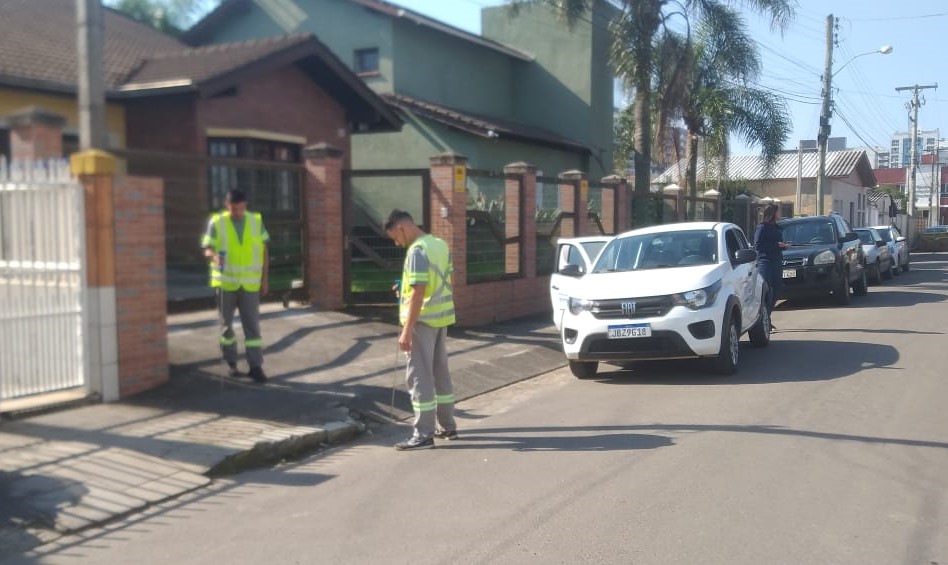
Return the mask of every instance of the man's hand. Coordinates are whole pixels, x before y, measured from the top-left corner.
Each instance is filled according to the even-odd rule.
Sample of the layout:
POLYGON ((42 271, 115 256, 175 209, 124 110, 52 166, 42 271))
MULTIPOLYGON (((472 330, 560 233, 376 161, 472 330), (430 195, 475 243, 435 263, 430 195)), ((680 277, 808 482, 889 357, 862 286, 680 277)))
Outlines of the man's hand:
POLYGON ((264 278, 261 282, 260 292, 259 293, 261 297, 266 297, 268 293, 269 289, 268 279, 264 278))
POLYGON ((213 264, 215 268, 220 269, 222 263, 221 256, 214 251, 214 250, 210 248, 206 248, 204 251, 205 258, 213 264))
POLYGON ((406 326, 402 328, 401 332, 398 339, 399 349, 407 353, 411 351, 412 345, 412 333, 411 329, 406 326))

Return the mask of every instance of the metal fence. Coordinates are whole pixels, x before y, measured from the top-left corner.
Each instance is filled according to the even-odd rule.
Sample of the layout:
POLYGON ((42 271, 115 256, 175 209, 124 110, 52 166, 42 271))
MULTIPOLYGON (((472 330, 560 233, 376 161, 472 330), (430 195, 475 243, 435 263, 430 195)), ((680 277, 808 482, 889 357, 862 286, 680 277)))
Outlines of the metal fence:
POLYGON ((346 170, 343 175, 345 231, 346 237, 344 274, 347 304, 358 305, 394 303, 392 288, 395 281, 400 279, 406 250, 396 245, 385 233, 383 227, 391 210, 396 208, 409 212, 418 225, 425 231, 430 231, 430 171, 426 169, 407 169, 403 170, 346 170))
POLYGON ((587 209, 590 228, 594 229, 603 235, 615 235, 617 231, 617 220, 619 216, 618 200, 616 187, 612 185, 604 185, 590 182, 588 186, 587 203, 587 209))
MULTIPOLYGON (((564 206, 560 184, 571 182, 554 177, 541 177, 536 178, 537 192, 537 198, 535 219, 536 223, 535 243, 536 247, 536 275, 547 275, 553 273, 555 265, 556 242, 561 237, 573 237, 576 233, 576 216, 574 212, 563 210, 564 206)), ((566 207, 573 209, 578 198, 578 180, 574 185, 574 202, 566 207)))
POLYGON ((85 386, 87 377, 85 305, 86 299, 85 256, 85 223, 83 187, 70 177, 68 163, 62 160, 30 163, 8 162, 0 155, 0 351, 0 402, 85 386))
POLYGON ((473 283, 500 280, 521 276, 523 272, 523 259, 522 233, 523 185, 521 176, 481 170, 468 170, 467 191, 468 197, 466 209, 467 227, 467 283, 473 283), (511 179, 516 183, 508 183, 511 179))
POLYGON ((249 209, 262 214, 264 224, 270 236, 269 251, 270 262, 269 281, 271 295, 286 297, 289 292, 304 286, 305 236, 302 219, 303 199, 303 165, 293 162, 280 162, 228 157, 206 157, 198 155, 136 150, 122 150, 115 152, 128 175, 162 178, 164 185, 164 198, 167 266, 167 287, 169 310, 209 306, 213 294, 208 284, 208 267, 200 246, 201 237, 206 229, 209 215, 222 209, 227 190, 235 188, 246 192, 249 209))

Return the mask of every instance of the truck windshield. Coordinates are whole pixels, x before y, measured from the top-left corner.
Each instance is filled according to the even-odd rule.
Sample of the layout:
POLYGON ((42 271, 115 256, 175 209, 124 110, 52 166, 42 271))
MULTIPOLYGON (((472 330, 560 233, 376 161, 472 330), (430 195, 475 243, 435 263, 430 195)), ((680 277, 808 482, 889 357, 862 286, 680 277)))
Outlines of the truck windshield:
POLYGON ((603 250, 592 272, 597 273, 630 271, 714 264, 719 263, 717 233, 712 230, 684 230, 680 231, 636 235, 614 239, 603 250))

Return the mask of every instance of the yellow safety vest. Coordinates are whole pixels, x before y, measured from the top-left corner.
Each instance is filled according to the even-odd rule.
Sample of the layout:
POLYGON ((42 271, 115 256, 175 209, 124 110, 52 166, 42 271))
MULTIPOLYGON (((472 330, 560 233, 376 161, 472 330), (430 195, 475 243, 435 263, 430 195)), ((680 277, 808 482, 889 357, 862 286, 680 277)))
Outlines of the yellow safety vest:
POLYGON ((223 270, 218 269, 212 261, 210 265, 211 287, 219 287, 226 291, 235 291, 243 289, 249 292, 258 292, 261 286, 265 242, 263 238, 261 214, 247 211, 245 215, 242 238, 238 238, 236 230, 228 212, 213 215, 211 220, 215 225, 215 239, 205 235, 201 246, 213 248, 218 253, 225 252, 223 270))
POLYGON ((408 248, 401 284, 400 320, 403 325, 407 318, 414 284, 425 284, 425 296, 420 314, 419 321, 436 328, 445 327, 455 323, 455 311, 452 282, 453 265, 447 245, 444 241, 432 235, 428 234, 417 239, 408 248), (428 260, 429 267, 427 273, 412 273, 408 271, 408 258, 416 247, 421 247, 428 260))

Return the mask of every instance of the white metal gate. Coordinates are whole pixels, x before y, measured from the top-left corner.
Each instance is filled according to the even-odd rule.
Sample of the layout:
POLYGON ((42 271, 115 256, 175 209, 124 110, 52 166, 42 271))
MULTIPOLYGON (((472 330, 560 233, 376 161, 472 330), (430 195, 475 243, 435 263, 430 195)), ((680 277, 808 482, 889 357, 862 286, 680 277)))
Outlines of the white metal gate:
POLYGON ((85 261, 85 228, 83 187, 70 176, 68 164, 64 159, 29 163, 8 162, 0 155, 0 410, 3 402, 53 392, 85 387, 87 375, 85 308, 86 294, 85 261))

